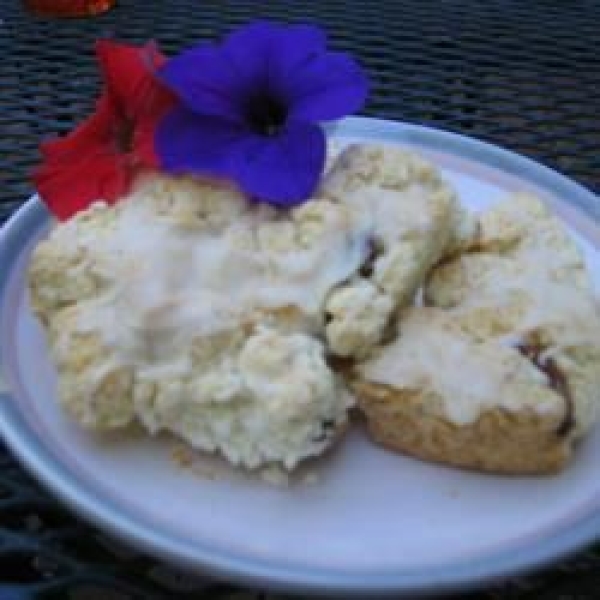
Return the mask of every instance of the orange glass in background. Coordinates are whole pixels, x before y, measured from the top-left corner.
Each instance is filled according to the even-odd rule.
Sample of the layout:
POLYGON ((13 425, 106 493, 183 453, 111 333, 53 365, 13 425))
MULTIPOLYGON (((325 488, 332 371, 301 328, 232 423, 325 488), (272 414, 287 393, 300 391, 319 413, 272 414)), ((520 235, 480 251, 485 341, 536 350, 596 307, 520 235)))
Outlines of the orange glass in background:
POLYGON ((24 0, 24 4, 28 9, 41 15, 63 17, 80 17, 97 15, 104 12, 114 6, 117 0, 24 0))

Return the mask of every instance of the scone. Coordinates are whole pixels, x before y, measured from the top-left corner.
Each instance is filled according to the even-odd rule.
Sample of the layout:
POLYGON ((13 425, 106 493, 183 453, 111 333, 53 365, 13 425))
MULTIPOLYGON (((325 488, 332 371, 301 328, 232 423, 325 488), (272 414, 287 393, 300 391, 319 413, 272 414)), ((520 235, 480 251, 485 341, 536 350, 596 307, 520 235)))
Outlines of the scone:
POLYGON ((232 463, 253 467, 277 461, 292 469, 303 458, 322 452, 344 431, 351 399, 325 359, 326 351, 321 339, 324 303, 329 291, 357 271, 368 253, 368 227, 356 211, 327 199, 315 199, 287 212, 252 203, 233 189, 221 184, 158 176, 146 181, 130 196, 112 207, 99 203, 58 227, 34 250, 29 275, 32 307, 47 328, 49 345, 59 374, 59 396, 67 411, 86 427, 99 430, 121 427, 136 419, 152 433, 167 429, 199 449, 222 452, 232 463))
POLYGON ((429 275, 424 296, 427 307, 414 307, 401 316, 398 339, 381 349, 378 355, 357 368, 356 388, 371 431, 377 440, 396 449, 429 459, 484 470, 512 473, 539 473, 557 470, 567 462, 575 442, 587 432, 596 419, 600 397, 600 321, 582 258, 572 240, 541 202, 530 196, 516 195, 480 214, 479 235, 467 252, 442 261, 429 275))
POLYGON ((428 460, 484 470, 511 473, 521 473, 554 471, 565 462, 571 451, 572 436, 565 432, 572 418, 570 402, 551 386, 550 376, 539 369, 516 348, 493 341, 475 340, 461 329, 445 311, 431 308, 410 308, 403 315, 398 338, 365 363, 358 366, 355 388, 372 437, 385 446, 428 460))
POLYGON ((326 333, 329 350, 336 355, 346 357, 364 357, 384 338, 397 309, 411 303, 427 272, 447 252, 452 252, 469 243, 474 231, 473 223, 459 205, 451 189, 434 166, 419 156, 397 147, 356 144, 346 149, 324 179, 320 194, 369 216, 371 220, 370 255, 358 272, 334 290, 327 299, 326 309, 327 321, 326 333))

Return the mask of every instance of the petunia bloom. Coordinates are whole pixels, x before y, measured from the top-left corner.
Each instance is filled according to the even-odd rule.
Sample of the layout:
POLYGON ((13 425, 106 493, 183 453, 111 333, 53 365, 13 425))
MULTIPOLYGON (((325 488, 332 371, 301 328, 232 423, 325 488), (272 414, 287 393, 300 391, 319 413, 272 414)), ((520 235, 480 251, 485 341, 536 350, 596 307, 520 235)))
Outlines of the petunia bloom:
POLYGON ((173 173, 187 172, 233 179, 247 195, 281 206, 291 206, 308 198, 315 189, 324 168, 326 147, 325 135, 318 122, 340 118, 361 108, 367 96, 367 80, 358 64, 347 54, 327 51, 325 34, 318 28, 306 25, 284 26, 266 22, 256 22, 230 33, 220 45, 205 44, 194 47, 171 59, 158 72, 159 77, 177 96, 180 102, 167 114, 156 130, 156 147, 163 169, 173 173))
POLYGON ((96 53, 104 83, 104 89, 97 103, 95 112, 76 129, 64 137, 44 142, 40 147, 43 158, 42 164, 34 173, 33 178, 40 196, 54 215, 63 220, 86 208, 94 201, 102 199, 112 203, 128 192, 135 177, 141 170, 158 166, 158 162, 154 150, 154 133, 157 122, 174 103, 172 95, 154 76, 155 71, 164 64, 165 59, 153 42, 141 47, 122 44, 102 39, 96 43, 96 53))

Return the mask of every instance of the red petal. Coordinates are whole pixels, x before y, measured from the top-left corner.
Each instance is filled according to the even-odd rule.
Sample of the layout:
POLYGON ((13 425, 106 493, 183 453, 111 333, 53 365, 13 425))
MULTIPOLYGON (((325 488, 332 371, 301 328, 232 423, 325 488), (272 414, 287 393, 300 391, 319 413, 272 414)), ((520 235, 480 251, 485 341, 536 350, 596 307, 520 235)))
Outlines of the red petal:
POLYGON ((155 140, 156 120, 149 119, 144 123, 140 124, 136 129, 134 137, 134 160, 139 164, 149 167, 157 168, 160 164, 155 149, 155 140))
POLYGON ((158 124, 169 111, 174 103, 174 98, 170 92, 166 93, 161 89, 156 87, 148 94, 148 112, 139 115, 134 127, 134 134, 132 143, 133 149, 132 154, 136 163, 151 167, 156 167, 160 164, 155 151, 155 132, 158 124))
POLYGON ((151 65, 151 72, 154 73, 161 67, 166 63, 167 59, 165 55, 161 52, 157 44, 154 40, 148 41, 143 48, 147 53, 147 58, 151 65))
POLYGON ((109 94, 125 118, 136 120, 142 116, 152 114, 166 103, 171 101, 171 94, 155 79, 154 74, 156 70, 166 59, 159 51, 155 43, 149 43, 142 47, 118 43, 110 40, 99 40, 96 44, 96 53, 109 94))
POLYGON ((126 192, 131 175, 126 173, 124 158, 117 153, 114 136, 117 120, 112 101, 106 93, 100 97, 96 107, 96 112, 65 137, 43 142, 40 147, 44 160, 33 176, 36 187, 46 205, 59 219, 63 220, 86 208, 93 202, 100 199, 113 202, 126 192))
POLYGON ((52 139, 42 143, 39 147, 45 161, 56 163, 70 164, 72 157, 80 158, 81 154, 89 151, 90 146, 99 145, 107 145, 113 143, 113 139, 116 119, 113 103, 107 95, 103 93, 96 105, 96 111, 65 137, 52 139))
POLYGON ((34 180, 39 193, 51 212, 60 220, 66 220, 78 212, 87 208, 95 201, 104 200, 111 203, 122 196, 128 191, 133 174, 120 159, 113 154, 106 153, 100 150, 93 152, 89 150, 78 161, 70 164, 68 168, 62 164, 44 164, 34 174, 34 180))
POLYGON ((97 104, 95 113, 65 137, 43 143, 40 148, 45 162, 34 174, 34 180, 42 198, 53 213, 60 219, 67 219, 100 198, 112 203, 128 192, 133 178, 142 168, 159 165, 154 149, 154 131, 158 122, 175 101, 170 92, 154 79, 154 71, 166 60, 153 43, 138 47, 103 40, 96 43, 96 51, 105 82, 105 89, 97 104), (122 135, 132 134, 130 153, 124 150, 122 135))

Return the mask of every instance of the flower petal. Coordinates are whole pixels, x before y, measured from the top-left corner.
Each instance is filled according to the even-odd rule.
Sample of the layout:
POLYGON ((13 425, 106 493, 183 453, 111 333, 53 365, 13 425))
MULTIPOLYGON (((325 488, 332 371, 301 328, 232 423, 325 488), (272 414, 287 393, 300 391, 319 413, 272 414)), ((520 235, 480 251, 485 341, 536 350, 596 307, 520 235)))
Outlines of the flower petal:
POLYGON ((212 116, 199 115, 184 107, 175 107, 163 120, 159 125, 156 132, 156 148, 162 167, 172 173, 190 172, 202 175, 211 175, 223 177, 232 177, 231 164, 231 148, 248 135, 248 131, 234 122, 212 116))
POLYGON ((182 99, 188 108, 200 114, 213 115, 228 119, 241 121, 244 117, 244 109, 248 99, 262 90, 276 90, 276 82, 287 77, 313 54, 325 51, 325 35, 319 28, 305 25, 283 26, 267 22, 255 22, 234 31, 227 36, 221 45, 204 44, 193 48, 170 60, 160 71, 161 80, 182 99))
POLYGON ((230 63, 219 48, 213 45, 205 44, 186 51, 168 61, 158 74, 162 82, 172 90, 186 105, 189 109, 205 115, 212 115, 233 120, 240 120, 242 116, 239 109, 240 99, 243 94, 242 83, 230 63))
POLYGON ((269 64, 277 49, 276 44, 278 39, 280 27, 275 24, 264 21, 257 21, 235 30, 226 36, 221 46, 221 51, 224 58, 229 64, 230 68, 239 80, 244 90, 248 92, 252 91, 259 87, 264 87, 268 82, 269 64))
POLYGON ((51 212, 60 220, 66 220, 78 212, 87 208, 95 201, 104 200, 111 203, 125 194, 131 183, 132 174, 123 162, 119 161, 116 156, 100 151, 88 151, 80 156, 80 160, 71 164, 68 169, 61 164, 44 163, 34 174, 33 178, 40 196, 51 212))
POLYGON ((116 153, 116 145, 113 140, 114 120, 114 102, 105 92, 99 99, 95 112, 76 129, 64 137, 44 142, 40 146, 44 161, 33 174, 32 178, 42 199, 52 213, 61 220, 67 219, 97 200, 114 201, 124 193, 129 181, 129 177, 120 158, 116 153))
POLYGON ((131 164, 135 166, 141 166, 155 168, 159 166, 160 162, 156 152, 155 136, 157 124, 160 120, 148 118, 140 122, 135 128, 133 142, 133 149, 130 154, 131 164))
POLYGON ((98 101, 95 112, 74 130, 64 137, 49 140, 39 145, 44 161, 32 175, 35 186, 49 209, 60 219, 64 220, 85 209, 94 201, 101 199, 111 203, 126 194, 133 178, 141 166, 155 166, 157 162, 154 152, 154 119, 147 118, 135 129, 134 150, 130 153, 120 152, 114 136, 118 125, 113 99, 105 92, 98 101))
POLYGON ((177 174, 186 172, 232 179, 249 195, 279 206, 290 206, 306 200, 316 188, 325 163, 325 136, 317 125, 295 122, 289 124, 278 136, 268 137, 256 135, 244 127, 227 120, 197 114, 184 108, 179 107, 170 112, 157 129, 156 145, 162 166, 166 171, 177 174))
POLYGON ((255 136, 245 138, 233 145, 231 170, 236 174, 236 180, 245 193, 278 206, 292 206, 309 198, 318 184, 325 162, 326 141, 323 131, 315 124, 292 122, 280 134, 271 137, 255 136))
POLYGON ((173 95, 154 78, 154 70, 165 60, 153 42, 139 48, 102 39, 95 47, 105 82, 105 88, 92 115, 67 136, 45 142, 40 147, 44 162, 32 176, 43 199, 54 214, 64 219, 89 206, 91 202, 101 199, 112 202, 126 194, 133 179, 143 167, 156 165, 153 143, 153 131, 157 121, 174 102, 173 95))
POLYGON ((339 118, 360 109, 365 102, 368 92, 368 80, 359 65, 349 55, 331 52, 321 55, 315 55, 312 60, 306 61, 301 67, 296 69, 293 76, 280 81, 280 89, 289 106, 289 118, 307 121, 319 121, 339 118))
POLYGON ((257 86, 261 87, 268 86, 280 77, 287 77, 311 55, 322 53, 326 50, 326 37, 321 29, 308 25, 286 25, 265 21, 256 21, 233 31, 224 39, 221 48, 233 71, 242 80, 245 91, 255 90, 257 86))
MULTIPOLYGON (((149 42, 143 46, 135 46, 119 43, 109 40, 99 40, 96 44, 96 51, 106 84, 104 94, 112 103, 110 107, 110 122, 104 126, 104 135, 110 145, 116 146, 118 136, 124 131, 131 131, 131 148, 129 162, 132 167, 145 166, 154 167, 158 163, 154 147, 154 130, 157 123, 175 103, 174 95, 155 77, 156 70, 166 62, 166 58, 159 50, 155 42, 149 42)), ((127 155, 126 151, 121 150, 121 155, 127 155)))
POLYGON ((104 93, 97 102, 95 112, 85 120, 75 129, 65 136, 48 140, 40 144, 40 150, 45 161, 58 162, 68 165, 72 162, 73 158, 79 158, 81 154, 86 152, 90 145, 110 143, 111 137, 114 108, 112 100, 104 93))
POLYGON ((296 69, 302 69, 306 62, 311 60, 316 56, 326 52, 326 36, 323 30, 314 26, 299 24, 301 25, 279 26, 275 35, 276 51, 269 57, 272 65, 271 78, 286 80, 291 77, 296 77, 296 69))
POLYGON ((222 50, 233 71, 242 82, 243 97, 246 101, 254 96, 269 94, 287 102, 289 99, 285 96, 286 83, 304 69, 305 64, 326 53, 326 37, 324 31, 317 27, 303 24, 297 25, 283 25, 271 22, 257 21, 234 31, 227 36, 222 45, 222 50))
POLYGON ((143 46, 136 46, 118 43, 110 40, 99 40, 96 44, 96 52, 108 93, 124 117, 130 119, 138 119, 141 115, 153 113, 164 104, 169 104, 171 96, 154 76, 155 71, 164 64, 166 59, 160 52, 155 43, 151 42, 143 46))

